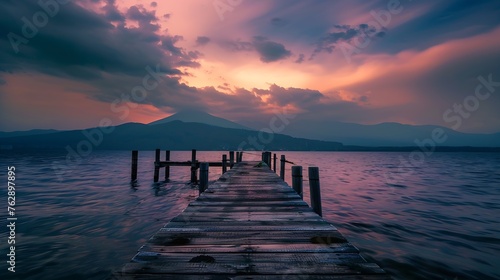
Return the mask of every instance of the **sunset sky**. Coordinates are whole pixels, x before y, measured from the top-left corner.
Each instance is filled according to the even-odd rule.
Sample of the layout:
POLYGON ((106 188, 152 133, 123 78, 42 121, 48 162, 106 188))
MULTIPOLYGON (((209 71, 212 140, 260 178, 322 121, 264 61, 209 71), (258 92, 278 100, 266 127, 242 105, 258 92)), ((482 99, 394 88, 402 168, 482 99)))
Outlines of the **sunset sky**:
POLYGON ((115 124, 130 122, 150 122, 183 109, 201 109, 214 115, 257 128, 266 124, 276 111, 285 109, 303 119, 313 120, 327 120, 368 124, 392 122, 454 126, 442 116, 450 109, 449 117, 457 114, 456 105, 465 106, 459 131, 489 133, 500 131, 500 1, 439 1, 383 0, 379 1, 217 0, 150 1, 108 0, 41 0, 48 5, 43 7, 35 1, 1 0, 0 8, 0 131, 28 130, 37 128, 76 129, 98 126, 101 119, 108 118, 115 124))

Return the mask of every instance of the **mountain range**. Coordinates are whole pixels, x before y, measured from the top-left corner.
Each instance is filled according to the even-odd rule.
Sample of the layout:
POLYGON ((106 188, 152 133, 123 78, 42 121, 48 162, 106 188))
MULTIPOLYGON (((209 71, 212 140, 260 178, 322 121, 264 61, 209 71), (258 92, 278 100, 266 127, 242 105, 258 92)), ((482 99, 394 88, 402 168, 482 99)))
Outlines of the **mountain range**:
POLYGON ((424 141, 432 140, 434 131, 438 131, 442 132, 444 141, 436 146, 447 146, 500 147, 500 133, 489 134, 467 133, 459 132, 442 126, 428 125, 411 125, 396 123, 385 123, 370 125, 331 121, 309 121, 296 119, 290 122, 290 124, 284 129, 283 133, 293 136, 301 135, 306 138, 327 141, 336 141, 344 143, 346 145, 353 145, 373 147, 382 146, 415 146, 424 141))
POLYGON ((264 149, 273 150, 310 150, 333 151, 341 149, 342 143, 296 138, 281 134, 270 134, 266 133, 259 135, 253 130, 225 128, 194 122, 184 122, 176 120, 154 125, 135 123, 128 123, 104 129, 94 128, 84 130, 62 131, 64 132, 8 137, 0 138, 0 146, 4 149, 64 149, 81 153, 96 149, 111 150, 149 150, 157 148, 173 150, 187 150, 191 149, 208 150, 260 150, 264 149))
POLYGON ((114 131, 109 133, 99 128, 92 128, 84 130, 61 131, 53 130, 38 130, 11 132, 0 132, 0 149, 32 148, 47 149, 59 149, 86 141, 92 144, 92 149, 150 149, 161 148, 175 150, 186 150, 194 148, 205 150, 235 150, 239 148, 255 150, 400 150, 407 150, 412 147, 433 145, 445 147, 500 147, 500 133, 492 134, 475 134, 463 133, 439 126, 418 126, 395 123, 385 123, 374 125, 367 125, 329 121, 309 121, 301 119, 293 119, 284 128, 281 134, 270 134, 200 111, 189 110, 179 112, 171 116, 146 124, 128 123, 106 129, 114 131), (437 129, 440 133, 440 142, 434 142, 437 129))

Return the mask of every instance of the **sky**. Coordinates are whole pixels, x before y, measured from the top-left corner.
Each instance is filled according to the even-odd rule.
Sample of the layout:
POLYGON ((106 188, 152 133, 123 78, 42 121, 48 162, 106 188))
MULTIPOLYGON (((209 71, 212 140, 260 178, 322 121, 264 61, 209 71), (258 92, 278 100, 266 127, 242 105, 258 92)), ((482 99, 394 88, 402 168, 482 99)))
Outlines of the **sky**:
POLYGON ((440 125, 464 132, 485 133, 500 132, 500 1, 431 1, 391 0, 371 1, 279 0, 166 0, 162 1, 122 0, 1 0, 0 5, 0 131, 39 129, 79 129, 99 126, 104 118, 115 125, 130 122, 147 123, 186 109, 201 110, 257 129, 266 126, 276 113, 285 112, 303 120, 372 124, 394 122, 417 125, 440 125))

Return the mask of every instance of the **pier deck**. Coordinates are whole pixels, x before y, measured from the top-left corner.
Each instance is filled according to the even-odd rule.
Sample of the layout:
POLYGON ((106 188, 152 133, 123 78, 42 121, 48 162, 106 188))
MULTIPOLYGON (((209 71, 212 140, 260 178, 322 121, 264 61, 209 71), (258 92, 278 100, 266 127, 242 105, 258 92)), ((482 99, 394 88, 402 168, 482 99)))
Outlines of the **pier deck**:
POLYGON ((113 279, 390 279, 378 265, 366 262, 359 254, 358 250, 339 233, 336 228, 314 212, 297 193, 266 166, 256 168, 257 162, 239 162, 231 170, 224 174, 181 213, 162 228, 142 246, 132 260, 113 275, 113 279))

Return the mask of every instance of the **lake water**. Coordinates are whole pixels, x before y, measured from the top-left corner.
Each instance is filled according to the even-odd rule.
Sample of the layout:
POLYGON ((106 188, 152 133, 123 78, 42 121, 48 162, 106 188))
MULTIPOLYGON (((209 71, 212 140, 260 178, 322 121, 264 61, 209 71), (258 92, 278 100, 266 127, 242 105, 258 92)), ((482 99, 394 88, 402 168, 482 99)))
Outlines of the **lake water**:
MULTIPOLYGON (((410 153, 360 152, 283 152, 289 160, 305 167, 304 198, 309 204, 306 166, 319 166, 324 218, 334 224, 347 239, 359 248, 366 259, 377 262, 396 279, 500 279, 500 153, 435 153, 425 158, 425 163, 415 166, 401 166, 400 159, 408 159, 410 153)), ((2 229, 0 233, 0 279, 104 279, 113 271, 132 258, 138 248, 161 227, 178 214, 198 195, 198 189, 189 184, 189 169, 185 167, 171 168, 171 182, 158 185, 152 184, 154 151, 139 152, 139 185, 133 189, 130 184, 130 151, 94 151, 79 164, 70 165, 64 172, 54 172, 53 163, 64 161, 65 154, 52 152, 28 153, 0 151, 0 181, 3 187, 0 191, 2 229), (16 274, 7 272, 7 255, 7 166, 16 166, 16 274)), ((220 160, 222 152, 199 152, 199 160, 220 160)), ((190 160, 190 152, 171 152, 172 160, 190 160)), ((209 180, 216 180, 221 174, 220 168, 211 168, 209 180)), ((260 159, 260 155, 244 154, 244 160, 260 159)), ((291 182, 288 168, 286 182, 291 182)))

